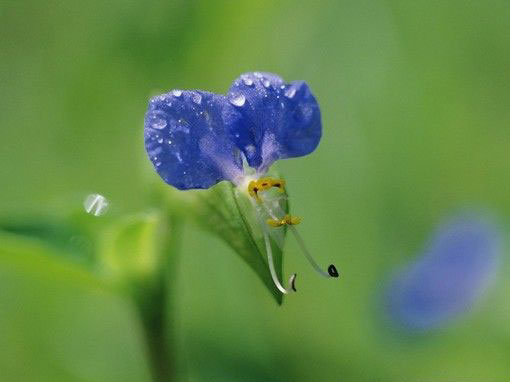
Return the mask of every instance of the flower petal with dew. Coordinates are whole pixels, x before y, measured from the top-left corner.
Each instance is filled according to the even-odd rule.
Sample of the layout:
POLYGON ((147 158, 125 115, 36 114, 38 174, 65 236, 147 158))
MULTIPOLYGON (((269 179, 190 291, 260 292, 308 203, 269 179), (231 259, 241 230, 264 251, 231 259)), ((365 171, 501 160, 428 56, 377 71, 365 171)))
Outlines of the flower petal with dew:
POLYGON ((408 330, 421 331, 429 330, 441 326, 471 308, 485 291, 494 277, 498 267, 501 250, 501 237, 498 228, 486 217, 473 213, 459 215, 439 226, 423 255, 396 275, 390 283, 386 293, 386 307, 393 323, 408 330))
POLYGON ((146 150, 157 172, 165 182, 181 190, 194 189, 206 189, 223 180, 235 181, 238 177, 242 176, 242 161, 239 150, 229 138, 229 130, 236 128, 240 121, 240 115, 230 103, 225 96, 202 91, 186 91, 174 90, 169 93, 154 97, 150 100, 148 110, 145 117, 145 125, 144 134, 146 150))
POLYGON ((289 228, 307 259, 322 276, 335 278, 340 275, 333 264, 325 271, 315 262, 295 226, 302 220, 298 217, 287 214, 282 206, 287 205, 284 180, 267 177, 267 171, 273 162, 280 159, 304 156, 314 151, 320 141, 322 129, 319 105, 307 84, 302 81, 286 83, 276 74, 255 72, 244 74, 234 81, 227 96, 200 91, 184 91, 176 90, 151 99, 145 119, 145 144, 148 155, 160 177, 167 183, 181 190, 209 188, 223 180, 231 181, 236 186, 237 194, 249 198, 250 208, 262 233, 270 274, 275 285, 282 294, 295 290, 295 274, 291 275, 287 289, 279 281, 271 247, 271 238, 281 250, 285 231, 289 228), (247 165, 243 167, 243 159, 247 165))
POLYGON ((295 81, 287 84, 276 74, 255 72, 244 74, 234 81, 228 93, 231 103, 236 106, 243 117, 239 125, 232 125, 231 134, 239 149, 243 151, 249 165, 257 170, 257 173, 264 174, 275 160, 303 156, 313 152, 318 145, 321 137, 322 129, 319 105, 307 84, 303 81, 295 81))

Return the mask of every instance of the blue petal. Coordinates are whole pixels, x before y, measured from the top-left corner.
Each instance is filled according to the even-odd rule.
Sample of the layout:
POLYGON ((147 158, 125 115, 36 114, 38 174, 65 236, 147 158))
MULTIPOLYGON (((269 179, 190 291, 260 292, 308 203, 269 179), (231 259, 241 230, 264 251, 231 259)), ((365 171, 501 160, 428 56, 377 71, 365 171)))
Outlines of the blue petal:
POLYGON ((202 91, 175 91, 152 98, 149 103, 148 110, 145 117, 145 128, 144 133, 146 150, 157 172, 165 182, 181 190, 192 189, 208 188, 223 180, 233 180, 242 173, 242 162, 240 153, 231 140, 229 134, 230 129, 235 129, 235 125, 239 124, 240 115, 224 96, 202 91))
POLYGON ((241 123, 231 127, 232 138, 245 155, 250 166, 255 168, 260 172, 265 172, 274 160, 302 156, 312 153, 319 143, 322 129, 319 105, 305 82, 297 81, 287 84, 278 76, 270 73, 253 72, 244 74, 234 81, 229 91, 228 96, 231 102, 243 116, 241 123))
POLYGON ((387 299, 388 307, 391 318, 398 325, 411 330, 428 330, 442 325, 469 309, 484 292, 497 271, 501 247, 500 231, 481 216, 471 214, 459 216, 440 227, 423 256, 400 273, 393 279, 388 290, 387 299))

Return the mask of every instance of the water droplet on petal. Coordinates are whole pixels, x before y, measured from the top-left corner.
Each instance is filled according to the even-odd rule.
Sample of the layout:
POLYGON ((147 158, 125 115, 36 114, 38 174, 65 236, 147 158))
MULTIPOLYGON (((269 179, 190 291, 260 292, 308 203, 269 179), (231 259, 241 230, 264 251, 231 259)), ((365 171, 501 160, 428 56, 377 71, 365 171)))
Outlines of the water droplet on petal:
POLYGON ((154 118, 154 119, 151 125, 153 127, 151 128, 162 130, 160 129, 164 129, 167 125, 167 124, 166 120, 159 118, 154 118))
POLYGON ((175 97, 180 97, 182 95, 182 91, 180 90, 173 90, 172 93, 175 97))
POLYGON ((196 93, 195 92, 192 96, 193 103, 194 101, 196 104, 200 104, 202 100, 202 96, 200 94, 196 93))
POLYGON ((271 84, 269 80, 264 78, 262 81, 263 86, 267 88, 269 88, 271 84))
POLYGON ((290 99, 293 98, 296 93, 296 89, 295 87, 291 87, 287 89, 284 94, 286 94, 284 95, 290 99))
POLYGON ((160 138, 156 141, 161 144, 162 142, 163 144, 163 139, 161 138, 160 138))
POLYGON ((245 150, 248 157, 250 157, 254 155, 256 151, 256 147, 253 145, 247 145, 246 147, 245 145, 245 150))
POLYGON ((245 103, 246 99, 244 95, 239 95, 235 97, 231 99, 230 98, 230 102, 235 106, 242 107, 245 103))
POLYGON ((83 204, 86 212, 95 216, 100 216, 106 213, 108 208, 109 204, 108 200, 103 196, 99 194, 89 194, 85 199, 83 204))
POLYGON ((243 77, 242 79, 244 84, 247 86, 252 86, 253 84, 253 80, 249 77, 243 77))

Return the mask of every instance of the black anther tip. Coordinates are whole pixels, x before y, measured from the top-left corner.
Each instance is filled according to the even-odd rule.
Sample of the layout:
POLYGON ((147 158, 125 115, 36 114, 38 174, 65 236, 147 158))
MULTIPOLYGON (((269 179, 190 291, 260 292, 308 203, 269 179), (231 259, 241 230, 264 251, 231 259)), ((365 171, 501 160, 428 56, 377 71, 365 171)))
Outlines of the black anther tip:
POLYGON ((328 273, 331 277, 338 278, 339 276, 339 274, 336 268, 332 263, 328 268, 328 273))
POLYGON ((294 292, 297 292, 297 290, 295 286, 295 282, 297 274, 294 274, 294 278, 293 276, 291 283, 291 287, 294 292))

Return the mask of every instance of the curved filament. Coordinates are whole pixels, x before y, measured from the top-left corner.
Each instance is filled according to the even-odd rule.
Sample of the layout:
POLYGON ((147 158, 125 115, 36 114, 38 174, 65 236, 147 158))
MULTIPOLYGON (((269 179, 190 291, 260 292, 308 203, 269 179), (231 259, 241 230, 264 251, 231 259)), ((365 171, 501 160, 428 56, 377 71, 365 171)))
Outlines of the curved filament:
MULTIPOLYGON (((322 276, 328 278, 336 278, 340 276, 334 264, 330 264, 328 267, 327 272, 322 269, 314 259, 311 254, 308 250, 301 236, 294 225, 288 225, 288 227, 291 231, 295 238, 301 250, 309 262, 316 271, 322 276)), ((275 213, 267 203, 261 203, 270 217, 274 219, 278 219, 275 213)), ((275 203, 276 209, 277 207, 279 215, 285 215, 285 213, 279 205, 275 203)))

